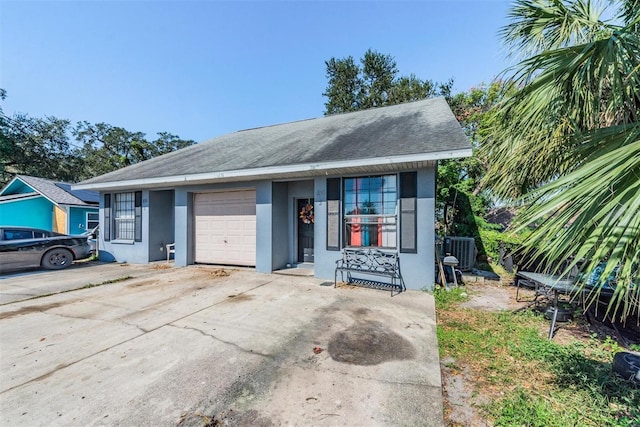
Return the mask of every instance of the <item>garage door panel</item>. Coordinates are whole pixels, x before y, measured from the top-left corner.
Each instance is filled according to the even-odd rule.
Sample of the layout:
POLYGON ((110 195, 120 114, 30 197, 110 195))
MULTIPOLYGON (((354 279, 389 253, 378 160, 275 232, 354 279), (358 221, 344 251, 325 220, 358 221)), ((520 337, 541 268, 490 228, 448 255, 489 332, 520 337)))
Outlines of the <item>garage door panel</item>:
POLYGON ((235 232, 242 231, 243 228, 242 224, 242 220, 235 217, 229 217, 229 218, 227 222, 227 228, 228 232, 235 232))
POLYGON ((256 223, 255 190, 213 193, 196 193, 194 205, 195 219, 195 262, 221 264, 255 265, 256 223))

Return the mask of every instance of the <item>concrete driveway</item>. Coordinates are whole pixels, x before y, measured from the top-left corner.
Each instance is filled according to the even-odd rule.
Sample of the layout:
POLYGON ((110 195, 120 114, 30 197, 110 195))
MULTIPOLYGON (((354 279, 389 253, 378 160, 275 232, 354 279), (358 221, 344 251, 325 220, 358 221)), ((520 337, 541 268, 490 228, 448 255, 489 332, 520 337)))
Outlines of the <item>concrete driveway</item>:
MULTIPOLYGON (((110 263, 113 274, 134 277, 104 285, 0 306, 0 425, 78 425, 169 426, 236 425, 240 426, 323 425, 373 426, 378 425, 443 426, 442 400, 433 297, 414 290, 392 297, 386 292, 345 286, 337 289, 313 278, 258 274, 247 270, 224 270, 207 266, 163 269, 161 264, 147 266, 142 272, 110 263)), ((73 272, 94 283, 91 267, 65 271, 67 275, 73 272)), ((48 272, 39 279, 54 282, 57 272, 48 272)))
POLYGON ((159 268, 165 264, 155 263, 144 265, 137 265, 106 263, 82 260, 74 262, 71 266, 59 271, 53 271, 40 268, 12 272, 5 274, 0 274, 0 305, 46 295, 98 285, 107 282, 121 280, 128 277, 140 277, 147 274, 156 274, 159 268))

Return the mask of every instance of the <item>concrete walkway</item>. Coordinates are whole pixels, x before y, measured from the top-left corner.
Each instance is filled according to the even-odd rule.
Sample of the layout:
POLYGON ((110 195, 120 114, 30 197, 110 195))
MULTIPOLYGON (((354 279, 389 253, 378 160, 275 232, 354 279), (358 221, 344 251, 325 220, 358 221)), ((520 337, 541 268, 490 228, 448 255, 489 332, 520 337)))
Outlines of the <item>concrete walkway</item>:
MULTIPOLYGON (((443 426, 442 400, 433 297, 413 290, 390 298, 388 292, 349 287, 335 288, 313 278, 258 274, 248 271, 231 271, 231 275, 214 267, 192 266, 184 268, 147 270, 141 276, 111 284, 0 306, 0 425, 90 425, 159 426, 224 425, 253 426, 290 425, 443 426)), ((74 270, 91 278, 91 268, 74 270)), ((112 264, 119 274, 127 268, 112 264)))

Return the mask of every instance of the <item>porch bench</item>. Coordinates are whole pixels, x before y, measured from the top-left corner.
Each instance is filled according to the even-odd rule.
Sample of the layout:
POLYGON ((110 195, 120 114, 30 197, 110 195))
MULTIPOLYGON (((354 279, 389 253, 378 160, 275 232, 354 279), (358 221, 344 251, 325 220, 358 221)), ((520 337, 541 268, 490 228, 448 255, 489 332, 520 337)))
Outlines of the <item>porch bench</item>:
POLYGON ((341 273, 341 281, 344 281, 344 273, 347 273, 347 283, 354 284, 379 289, 390 289, 392 297, 395 289, 399 293, 406 289, 400 270, 399 255, 397 251, 383 251, 378 249, 344 248, 342 259, 336 261, 336 266, 334 280, 334 287, 337 287, 337 274, 341 273), (359 277, 353 277, 353 273, 365 275, 371 275, 388 278, 391 283, 386 283, 359 277))

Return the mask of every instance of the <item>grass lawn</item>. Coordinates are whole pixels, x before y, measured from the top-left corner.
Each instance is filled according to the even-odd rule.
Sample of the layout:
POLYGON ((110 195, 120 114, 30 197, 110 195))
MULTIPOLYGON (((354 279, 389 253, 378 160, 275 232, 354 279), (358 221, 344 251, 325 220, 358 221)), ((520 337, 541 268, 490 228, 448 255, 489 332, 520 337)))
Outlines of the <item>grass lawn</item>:
MULTIPOLYGON (((612 370, 612 361, 614 353, 625 350, 610 338, 602 339, 588 335, 558 342, 546 339, 549 321, 530 311, 514 314, 510 311, 493 312, 461 307, 468 289, 458 288, 449 292, 435 291, 440 357, 445 363, 448 372, 464 373, 465 381, 473 396, 482 396, 475 408, 478 414, 487 425, 508 426, 640 426, 640 389, 616 376, 612 370)), ((445 406, 450 410, 455 403, 445 400, 445 406)), ((461 425, 448 417, 450 425, 461 425)))

